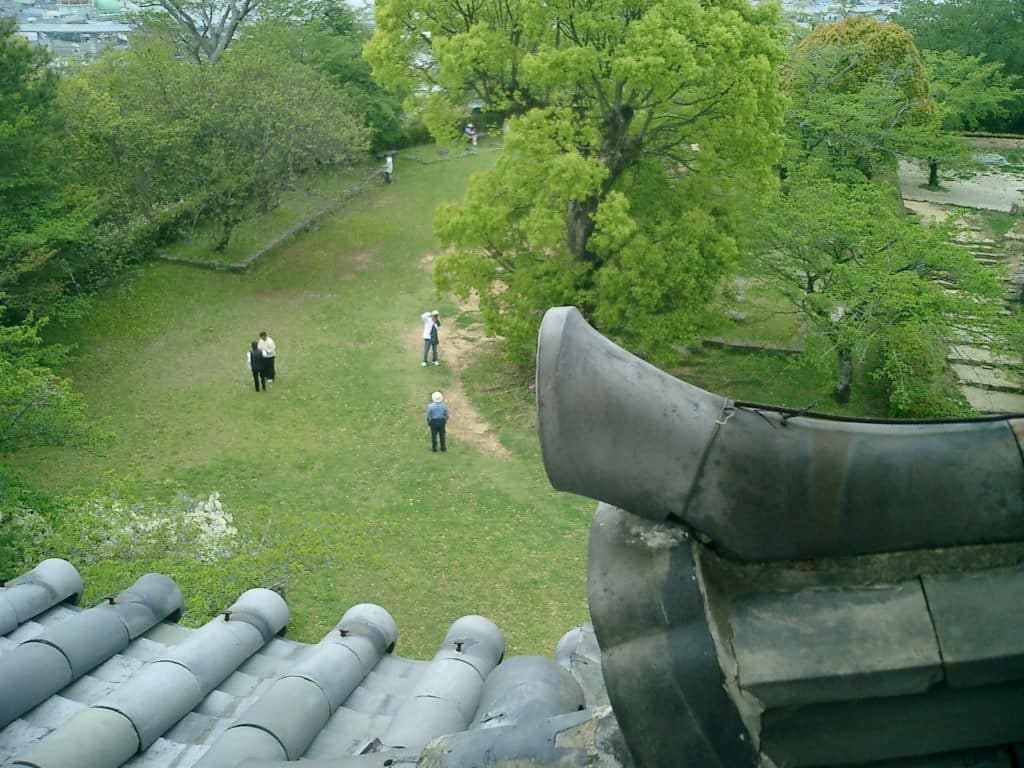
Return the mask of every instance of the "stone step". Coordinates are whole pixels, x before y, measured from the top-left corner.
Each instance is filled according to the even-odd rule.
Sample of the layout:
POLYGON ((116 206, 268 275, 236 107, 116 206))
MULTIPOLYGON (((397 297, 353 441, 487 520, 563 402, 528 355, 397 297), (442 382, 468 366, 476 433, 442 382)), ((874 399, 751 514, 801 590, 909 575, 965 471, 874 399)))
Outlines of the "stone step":
POLYGON ((1024 395, 984 389, 971 386, 963 386, 961 390, 973 410, 982 414, 1024 414, 1024 395))
POLYGON ((958 245, 973 246, 993 246, 997 245, 997 241, 984 237, 977 237, 977 238, 965 236, 961 233, 951 239, 950 242, 958 245))
POLYGON ((962 243, 954 241, 950 241, 952 244, 969 251, 973 253, 984 253, 989 254, 1002 253, 1005 249, 1000 245, 990 245, 974 243, 962 243))
POLYGON ((951 346, 946 359, 951 362, 962 363, 969 365, 976 364, 1013 368, 1022 366, 1022 361, 994 351, 986 347, 963 344, 951 346))
POLYGON ((1008 369, 1000 369, 981 366, 953 363, 951 367, 961 383, 974 387, 984 389, 1017 394, 1024 393, 1024 386, 1021 382, 1021 377, 1008 369))

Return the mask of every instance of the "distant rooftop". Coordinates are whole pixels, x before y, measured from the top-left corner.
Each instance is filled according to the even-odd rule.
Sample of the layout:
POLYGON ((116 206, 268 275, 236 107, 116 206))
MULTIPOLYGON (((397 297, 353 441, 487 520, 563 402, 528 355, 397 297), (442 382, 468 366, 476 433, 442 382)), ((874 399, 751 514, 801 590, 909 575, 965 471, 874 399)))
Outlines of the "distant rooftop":
POLYGON ((17 30, 22 33, 65 34, 108 34, 127 33, 132 30, 132 26, 124 23, 103 21, 96 21, 81 23, 69 23, 32 21, 20 23, 17 30))

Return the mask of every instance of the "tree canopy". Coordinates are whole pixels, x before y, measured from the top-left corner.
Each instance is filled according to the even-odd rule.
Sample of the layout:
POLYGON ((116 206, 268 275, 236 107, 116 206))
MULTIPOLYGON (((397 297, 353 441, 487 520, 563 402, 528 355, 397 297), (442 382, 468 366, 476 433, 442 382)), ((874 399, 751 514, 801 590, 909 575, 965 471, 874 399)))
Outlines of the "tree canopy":
POLYGON ((216 63, 234 40, 242 24, 259 9, 268 4, 265 0, 144 0, 140 6, 147 12, 151 24, 164 30, 175 44, 188 52, 195 61, 216 63))
POLYGON ((820 25, 797 46, 790 60, 784 81, 790 104, 786 119, 788 142, 786 165, 822 161, 834 176, 858 170, 867 179, 880 169, 894 167, 897 156, 925 157, 950 153, 949 140, 939 134, 940 114, 932 97, 926 69, 910 35, 896 24, 882 23, 866 17, 851 17, 837 23, 820 25))
POLYGON ((487 109, 509 114, 504 150, 494 170, 473 180, 464 202, 438 211, 436 230, 450 249, 436 264, 438 282, 459 292, 478 291, 488 328, 508 337, 513 359, 528 364, 541 311, 554 303, 575 303, 607 333, 617 334, 654 357, 668 357, 673 345, 691 337, 707 301, 736 253, 737 212, 749 208, 770 184, 772 165, 779 155, 782 109, 776 73, 781 57, 775 6, 752 7, 743 0, 703 3, 686 0, 613 1, 597 4, 512 2, 463 4, 454 0, 388 0, 377 5, 377 30, 366 53, 382 81, 409 92, 438 136, 455 131, 471 97, 485 100, 487 109))
POLYGON ((837 370, 836 395, 842 400, 849 396, 853 365, 864 360, 869 351, 881 349, 879 376, 885 376, 893 416, 961 416, 968 410, 945 380, 944 355, 965 322, 980 330, 998 326, 1002 288, 996 275, 975 261, 969 252, 950 243, 952 223, 923 226, 899 210, 893 191, 886 184, 802 177, 791 179, 786 191, 762 217, 755 259, 761 271, 808 324, 812 351, 825 350, 837 370))
POLYGON ((69 127, 69 159, 83 178, 100 178, 124 210, 151 217, 163 209, 185 207, 195 218, 213 221, 221 228, 216 247, 225 248, 236 225, 254 211, 272 209, 281 193, 303 173, 326 164, 353 161, 367 146, 366 131, 342 93, 311 68, 275 49, 239 43, 213 68, 174 58, 167 47, 155 44, 109 55, 64 83, 63 94, 68 109, 78 116, 69 127))
POLYGON ((1024 91, 1015 87, 1020 80, 1014 76, 1005 74, 1003 63, 996 61, 986 61, 983 56, 962 55, 953 50, 935 51, 922 51, 922 57, 929 74, 931 93, 941 112, 943 128, 947 130, 976 130, 987 124, 1007 119, 1014 104, 1024 96, 1024 91))
MULTIPOLYGON (((893 19, 912 33, 919 49, 938 52, 951 51, 963 57, 983 57, 983 61, 1002 63, 1007 75, 1024 77, 1024 3, 1016 0, 904 0, 893 19)), ((1008 113, 1004 118, 1000 113, 990 114, 984 122, 987 127, 1020 130, 1024 129, 1024 95, 1018 95, 1008 107, 1008 113)))

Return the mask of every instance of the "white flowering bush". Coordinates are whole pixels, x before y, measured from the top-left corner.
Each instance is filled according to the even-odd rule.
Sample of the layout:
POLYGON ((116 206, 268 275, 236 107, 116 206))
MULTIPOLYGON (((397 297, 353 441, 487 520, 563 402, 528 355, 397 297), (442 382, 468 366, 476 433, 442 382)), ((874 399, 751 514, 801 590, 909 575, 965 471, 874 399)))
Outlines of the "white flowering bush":
POLYGON ((66 516, 61 525, 77 563, 89 564, 109 560, 131 560, 183 555, 202 562, 211 562, 229 557, 234 553, 237 531, 230 513, 224 508, 218 492, 212 492, 208 497, 197 499, 184 495, 180 497, 180 504, 170 507, 125 502, 119 495, 107 495, 92 498, 66 516))

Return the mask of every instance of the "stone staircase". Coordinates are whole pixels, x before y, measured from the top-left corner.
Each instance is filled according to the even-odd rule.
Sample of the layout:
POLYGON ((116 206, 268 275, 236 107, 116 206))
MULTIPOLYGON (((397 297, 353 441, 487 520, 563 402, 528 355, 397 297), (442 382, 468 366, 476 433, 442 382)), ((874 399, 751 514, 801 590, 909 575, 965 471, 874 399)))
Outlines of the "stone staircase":
MULTIPOLYGON (((972 408, 978 413, 1024 413, 1024 362, 1018 357, 1007 352, 997 339, 986 336, 983 329, 966 327, 961 330, 961 342, 950 347, 947 359, 960 384, 961 390, 972 408)), ((985 236, 980 227, 972 224, 969 217, 952 241, 956 245, 969 251, 978 263, 991 267, 1003 266, 1006 271, 1005 313, 1009 313, 1012 306, 1020 303, 1024 282, 1024 222, 1020 222, 999 242, 985 236)))

